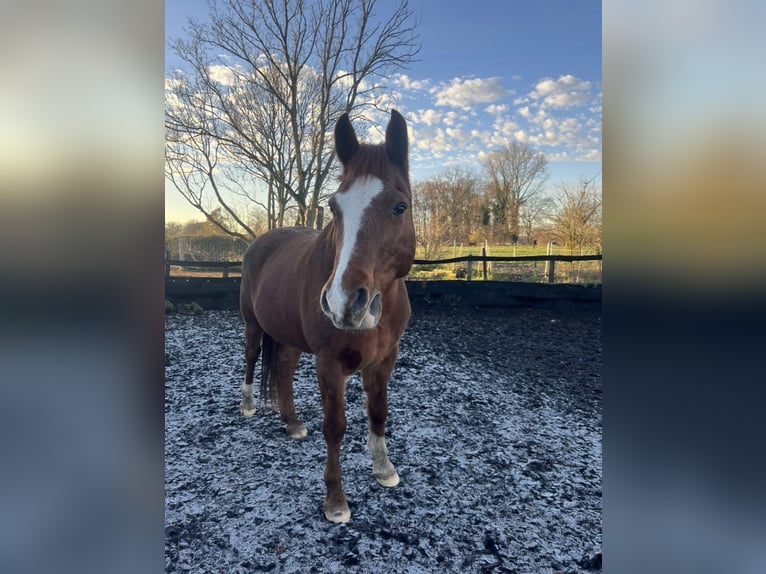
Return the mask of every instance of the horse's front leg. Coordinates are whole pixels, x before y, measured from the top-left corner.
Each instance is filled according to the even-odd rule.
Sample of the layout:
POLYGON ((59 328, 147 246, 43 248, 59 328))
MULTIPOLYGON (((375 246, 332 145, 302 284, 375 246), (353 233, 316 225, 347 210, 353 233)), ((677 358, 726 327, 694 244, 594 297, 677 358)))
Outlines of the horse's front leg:
POLYGON ((367 396, 366 404, 369 422, 368 439, 368 447, 372 460, 373 475, 379 484, 385 487, 393 487, 399 483, 399 477, 394 466, 389 460, 385 437, 385 425, 387 414, 387 390, 389 378, 398 354, 398 343, 390 354, 379 363, 362 371, 362 384, 367 396))
POLYGON ((340 364, 333 359, 324 360, 317 356, 317 371, 324 415, 323 420, 323 431, 327 448, 327 457, 324 478, 326 486, 326 495, 323 505, 325 515, 328 520, 335 523, 343 523, 348 521, 351 515, 348 502, 342 488, 340 461, 340 447, 346 428, 345 401, 345 394, 346 376, 342 373, 340 364))

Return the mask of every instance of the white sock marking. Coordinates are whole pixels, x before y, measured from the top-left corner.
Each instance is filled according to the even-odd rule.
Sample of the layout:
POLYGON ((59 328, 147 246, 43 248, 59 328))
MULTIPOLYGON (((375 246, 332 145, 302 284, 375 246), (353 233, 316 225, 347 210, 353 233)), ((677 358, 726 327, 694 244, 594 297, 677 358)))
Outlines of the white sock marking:
POLYGON ((379 437, 370 431, 368 431, 368 449, 370 453, 373 465, 373 472, 386 472, 393 468, 388 458, 388 454, 386 442, 384 437, 379 437))

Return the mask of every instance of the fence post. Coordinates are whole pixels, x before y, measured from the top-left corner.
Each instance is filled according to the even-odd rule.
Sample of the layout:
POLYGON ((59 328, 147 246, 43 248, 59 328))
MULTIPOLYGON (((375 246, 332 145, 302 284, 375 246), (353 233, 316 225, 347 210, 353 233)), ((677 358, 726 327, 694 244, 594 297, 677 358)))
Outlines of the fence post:
POLYGON ((170 250, 166 248, 165 256, 166 260, 165 267, 165 277, 170 277, 170 264, 166 262, 170 259, 170 250))
POLYGON ((486 247, 482 247, 482 256, 483 276, 483 280, 486 281, 487 279, 487 270, 486 251, 486 247))
POLYGON ((547 281, 549 283, 554 283, 555 281, 555 261, 556 260, 552 259, 548 261, 548 267, 547 272, 548 270, 547 281))
POLYGON ((467 281, 471 281, 472 280, 472 276, 473 258, 472 254, 468 254, 467 269, 467 281))
POLYGON ((229 277, 229 269, 228 265, 223 267, 223 277, 224 279, 229 277))

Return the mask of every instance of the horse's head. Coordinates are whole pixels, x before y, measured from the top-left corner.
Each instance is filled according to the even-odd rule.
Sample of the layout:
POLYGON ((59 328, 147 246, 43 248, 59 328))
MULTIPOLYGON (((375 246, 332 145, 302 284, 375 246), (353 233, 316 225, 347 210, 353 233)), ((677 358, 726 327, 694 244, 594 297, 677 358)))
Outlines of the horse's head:
POLYGON ((382 310, 381 293, 385 293, 393 281, 406 275, 411 268, 415 251, 415 237, 411 206, 412 200, 408 169, 408 139, 405 119, 393 109, 386 133, 385 143, 378 145, 359 144, 347 113, 340 118, 335 127, 335 149, 343 167, 340 187, 328 202, 333 214, 334 264, 332 272, 321 292, 321 309, 338 329, 369 329, 377 326, 382 310))

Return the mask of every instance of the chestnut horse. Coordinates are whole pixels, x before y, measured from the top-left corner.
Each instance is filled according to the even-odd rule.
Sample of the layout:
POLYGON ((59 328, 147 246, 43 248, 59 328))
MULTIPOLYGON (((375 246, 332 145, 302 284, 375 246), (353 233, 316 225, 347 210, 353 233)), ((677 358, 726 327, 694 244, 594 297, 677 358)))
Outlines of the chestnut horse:
POLYGON ((293 395, 293 376, 301 353, 314 353, 323 410, 323 432, 328 450, 325 471, 326 496, 323 505, 326 518, 338 524, 350 520, 350 509, 341 485, 340 446, 346 428, 345 391, 347 377, 361 370, 369 423, 368 442, 374 478, 384 487, 394 487, 400 479, 388 456, 385 435, 388 381, 399 351, 399 340, 410 318, 410 306, 404 279, 413 264, 415 240, 408 166, 408 139, 405 119, 393 109, 383 145, 359 144, 347 113, 340 118, 335 127, 335 151, 343 167, 339 188, 328 201, 333 217, 321 233, 307 228, 281 228, 262 235, 249 246, 243 258, 240 305, 245 324, 246 350, 246 371, 240 410, 244 416, 254 415, 253 376, 257 358, 263 349, 260 397, 277 404, 288 436, 302 439, 308 431, 296 414, 293 395))

